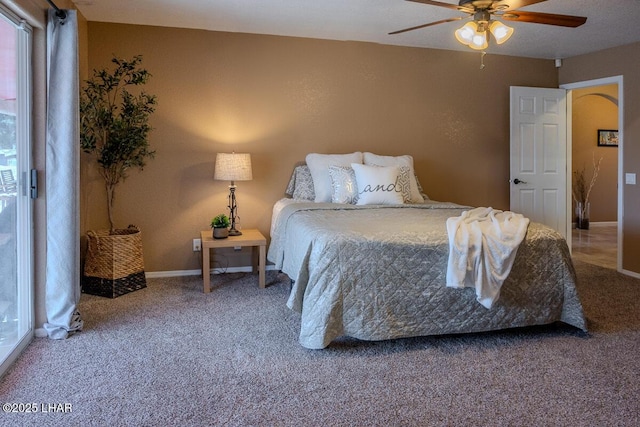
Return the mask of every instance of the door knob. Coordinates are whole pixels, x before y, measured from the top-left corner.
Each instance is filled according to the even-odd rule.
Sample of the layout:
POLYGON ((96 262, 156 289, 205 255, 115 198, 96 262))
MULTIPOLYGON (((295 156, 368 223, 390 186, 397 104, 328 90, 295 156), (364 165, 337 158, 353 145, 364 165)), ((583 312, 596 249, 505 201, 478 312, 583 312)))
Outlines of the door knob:
POLYGON ((513 180, 513 183, 517 185, 518 184, 526 184, 528 183, 517 178, 513 180))

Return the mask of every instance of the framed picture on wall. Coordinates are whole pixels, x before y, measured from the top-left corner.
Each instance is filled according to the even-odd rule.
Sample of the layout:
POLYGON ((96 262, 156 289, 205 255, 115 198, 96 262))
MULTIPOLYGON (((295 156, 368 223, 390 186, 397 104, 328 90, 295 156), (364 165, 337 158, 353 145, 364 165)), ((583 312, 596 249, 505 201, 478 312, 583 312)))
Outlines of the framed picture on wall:
POLYGON ((618 130, 606 130, 598 129, 598 137, 597 144, 598 146, 617 147, 618 145, 618 130))

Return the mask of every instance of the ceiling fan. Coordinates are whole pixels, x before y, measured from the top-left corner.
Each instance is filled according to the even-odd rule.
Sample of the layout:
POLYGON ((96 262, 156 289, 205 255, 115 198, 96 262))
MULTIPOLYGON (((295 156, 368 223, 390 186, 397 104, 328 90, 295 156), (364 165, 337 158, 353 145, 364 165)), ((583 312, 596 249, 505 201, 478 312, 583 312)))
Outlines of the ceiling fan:
POLYGON ((583 17, 536 12, 527 12, 516 9, 545 1, 547 0, 460 0, 458 5, 430 0, 406 0, 424 4, 442 7, 462 12, 468 15, 446 19, 399 30, 389 33, 391 35, 398 34, 439 24, 472 18, 472 21, 466 24, 455 32, 456 39, 463 44, 477 50, 486 49, 491 34, 498 44, 504 43, 513 33, 513 29, 493 18, 499 18, 503 20, 569 27, 577 27, 585 23, 587 18, 583 17))

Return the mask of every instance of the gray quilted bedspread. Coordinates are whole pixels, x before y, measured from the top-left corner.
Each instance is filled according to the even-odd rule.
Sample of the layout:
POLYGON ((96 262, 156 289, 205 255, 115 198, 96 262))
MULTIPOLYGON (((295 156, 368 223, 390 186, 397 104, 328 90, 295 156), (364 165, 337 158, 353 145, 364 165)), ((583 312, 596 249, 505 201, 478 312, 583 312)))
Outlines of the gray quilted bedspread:
POLYGON ((285 205, 272 226, 272 239, 267 258, 294 281, 287 306, 301 314, 300 342, 304 347, 315 349, 327 347, 336 337, 348 336, 364 340, 383 340, 403 337, 476 332, 550 323, 561 321, 587 331, 582 308, 576 289, 576 278, 566 241, 551 228, 531 222, 526 237, 518 249, 511 273, 503 285, 499 299, 490 310, 477 303, 473 288, 457 289, 444 287, 448 255, 448 241, 445 223, 447 218, 460 215, 464 208, 458 205, 437 202, 415 205, 389 206, 358 206, 301 202, 285 205))

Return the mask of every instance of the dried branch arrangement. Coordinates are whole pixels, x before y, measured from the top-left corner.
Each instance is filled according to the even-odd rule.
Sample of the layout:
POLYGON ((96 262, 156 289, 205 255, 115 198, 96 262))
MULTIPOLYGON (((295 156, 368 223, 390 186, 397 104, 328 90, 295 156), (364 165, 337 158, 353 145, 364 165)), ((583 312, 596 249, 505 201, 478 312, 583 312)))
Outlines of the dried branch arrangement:
POLYGON ((587 204, 589 200, 590 194, 594 186, 597 179, 603 158, 601 157, 597 162, 594 153, 592 162, 593 170, 591 178, 587 186, 586 170, 586 166, 579 170, 574 171, 574 183, 572 187, 572 193, 575 204, 582 203, 582 210, 579 214, 584 215, 587 208, 587 204))

